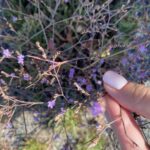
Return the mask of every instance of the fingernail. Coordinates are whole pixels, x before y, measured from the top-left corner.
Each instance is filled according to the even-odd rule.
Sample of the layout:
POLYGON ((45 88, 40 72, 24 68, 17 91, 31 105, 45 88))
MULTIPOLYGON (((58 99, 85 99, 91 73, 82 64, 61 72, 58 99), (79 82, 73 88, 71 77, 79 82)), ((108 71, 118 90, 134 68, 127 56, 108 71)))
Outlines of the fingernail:
POLYGON ((104 74, 103 79, 103 81, 107 84, 114 88, 119 90, 123 88, 127 83, 128 82, 124 77, 113 71, 108 71, 104 74))

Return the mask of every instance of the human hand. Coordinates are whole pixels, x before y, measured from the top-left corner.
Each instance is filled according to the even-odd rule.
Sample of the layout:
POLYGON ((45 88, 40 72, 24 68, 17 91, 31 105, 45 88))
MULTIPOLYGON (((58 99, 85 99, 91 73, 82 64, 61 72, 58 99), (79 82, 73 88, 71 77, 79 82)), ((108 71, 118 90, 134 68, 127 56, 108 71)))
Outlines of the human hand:
POLYGON ((150 149, 148 145, 145 141, 139 127, 136 123, 134 119, 131 114, 131 112, 135 112, 145 117, 150 119, 150 88, 146 87, 143 85, 141 85, 129 82, 123 77, 120 75, 112 71, 108 71, 104 74, 103 78, 105 90, 109 93, 105 96, 106 104, 106 109, 108 116, 111 121, 115 121, 112 126, 117 136, 120 143, 122 149, 125 150, 146 150, 150 149))

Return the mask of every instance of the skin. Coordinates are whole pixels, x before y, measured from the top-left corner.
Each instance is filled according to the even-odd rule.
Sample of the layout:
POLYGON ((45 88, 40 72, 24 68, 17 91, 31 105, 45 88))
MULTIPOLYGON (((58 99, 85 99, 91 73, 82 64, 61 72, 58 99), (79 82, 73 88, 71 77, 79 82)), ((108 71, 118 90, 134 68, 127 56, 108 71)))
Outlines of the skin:
POLYGON ((116 120, 114 124, 112 126, 117 136, 120 143, 121 147, 122 150, 149 150, 150 148, 146 142, 139 128, 131 114, 131 112, 135 112, 138 114, 145 116, 145 117, 150 119, 150 88, 145 87, 145 86, 132 83, 128 82, 121 90, 117 90, 104 83, 104 86, 108 94, 105 97, 106 104, 107 116, 108 116, 110 121, 112 121, 116 120))

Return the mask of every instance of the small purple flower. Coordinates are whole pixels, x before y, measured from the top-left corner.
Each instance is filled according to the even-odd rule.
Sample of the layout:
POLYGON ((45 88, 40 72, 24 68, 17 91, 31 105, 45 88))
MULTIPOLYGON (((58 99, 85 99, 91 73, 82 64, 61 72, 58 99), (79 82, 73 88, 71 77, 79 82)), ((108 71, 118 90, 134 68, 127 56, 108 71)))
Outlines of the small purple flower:
POLYGON ((123 57, 121 61, 121 63, 124 67, 125 66, 129 63, 128 62, 127 58, 123 57))
POLYGON ((6 128, 9 129, 13 128, 12 122, 11 124, 10 122, 6 124, 6 128))
POLYGON ((93 102, 92 107, 91 105, 90 110, 93 116, 95 117, 102 113, 102 109, 99 103, 97 102, 93 102))
POLYGON ((15 16, 12 16, 12 21, 15 22, 19 19, 15 16))
POLYGON ((100 63, 101 65, 106 61, 104 59, 100 59, 100 63))
POLYGON ((140 61, 141 60, 141 56, 138 54, 137 53, 135 60, 136 61, 140 61))
POLYGON ((19 64, 24 65, 24 55, 20 54, 21 55, 18 55, 17 59, 19 64))
POLYGON ((4 49, 3 52, 3 57, 6 58, 10 58, 11 56, 11 51, 10 53, 9 49, 4 49))
POLYGON ((11 73, 10 76, 11 77, 13 78, 16 77, 15 73, 11 73))
POLYGON ((147 48, 143 45, 140 45, 139 48, 138 48, 141 53, 147 52, 147 48))
POLYGON ((73 78, 75 73, 75 69, 73 68, 71 68, 69 72, 69 78, 72 79, 73 78))
POLYGON ((43 84, 48 84, 49 83, 47 79, 45 78, 43 78, 40 82, 43 84))
POLYGON ((64 114, 66 112, 64 108, 62 106, 61 108, 61 113, 64 114))
POLYGON ((68 3, 70 1, 68 0, 64 0, 65 3, 68 3))
POLYGON ((109 51, 113 51, 114 49, 115 48, 111 47, 110 46, 109 51))
POLYGON ((92 73, 91 76, 93 79, 96 79, 97 74, 96 73, 92 73))
POLYGON ((129 58, 132 59, 133 59, 134 55, 133 53, 129 52, 128 55, 129 58))
POLYGON ((140 72, 139 78, 140 77, 142 79, 144 79, 146 75, 145 72, 140 72))
POLYGON ((54 108, 55 104, 55 100, 51 100, 53 101, 49 101, 48 104, 48 108, 52 108, 50 109, 54 108))
POLYGON ((23 78, 25 81, 29 81, 31 78, 31 77, 28 73, 24 73, 26 74, 23 74, 23 78))
POLYGON ((33 116, 33 118, 35 122, 39 122, 40 120, 40 118, 33 116))
POLYGON ((102 50, 101 46, 100 48, 99 46, 98 51, 101 52, 102 50))
POLYGON ((89 85, 86 85, 86 89, 89 93, 90 92, 94 89, 93 88, 91 84, 87 84, 89 85))
POLYGON ((94 73, 98 70, 95 68, 93 68, 92 71, 94 73))
POLYGON ((78 77, 77 80, 81 85, 87 84, 86 83, 86 79, 82 77, 78 77))
POLYGON ((68 103, 72 104, 73 102, 74 104, 74 99, 70 98, 68 101, 68 103))
POLYGON ((6 85, 6 82, 2 79, 0 79, 0 85, 6 85))

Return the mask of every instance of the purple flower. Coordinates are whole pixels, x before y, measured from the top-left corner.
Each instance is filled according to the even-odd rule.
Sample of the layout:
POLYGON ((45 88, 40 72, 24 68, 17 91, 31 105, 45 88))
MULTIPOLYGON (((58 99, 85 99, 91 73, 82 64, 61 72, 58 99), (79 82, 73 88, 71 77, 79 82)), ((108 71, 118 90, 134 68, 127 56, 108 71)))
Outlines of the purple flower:
POLYGON ((94 73, 98 70, 95 68, 93 68, 92 71, 94 73))
POLYGON ((97 122, 96 125, 96 129, 98 129, 98 130, 103 126, 97 122))
POLYGON ((74 99, 70 98, 68 101, 68 103, 72 104, 73 102, 74 104, 74 99))
POLYGON ((99 46, 98 51, 100 51, 101 53, 102 49, 101 46, 100 48, 99 46))
POLYGON ((16 77, 15 73, 11 73, 10 76, 11 77, 13 78, 16 77))
POLYGON ((110 47, 109 51, 113 51, 115 49, 112 47, 110 47))
POLYGON ((70 1, 68 0, 64 0, 65 3, 68 3, 70 1))
POLYGON ((86 83, 86 79, 82 77, 78 77, 77 80, 81 85, 87 84, 86 83))
POLYGON ((15 22, 19 19, 15 16, 12 16, 12 21, 15 22))
POLYGON ((13 128, 12 122, 11 124, 10 122, 6 124, 6 128, 9 129, 13 128))
POLYGON ((26 74, 23 74, 23 79, 27 81, 28 81, 32 78, 31 77, 28 73, 24 73, 26 74))
POLYGON ((128 55, 129 58, 132 59, 133 59, 134 55, 133 53, 129 52, 128 55))
POLYGON ((123 57, 121 61, 121 63, 124 67, 125 66, 128 64, 127 58, 123 57))
POLYGON ((69 78, 72 79, 74 77, 75 69, 73 68, 71 68, 69 72, 69 78))
POLYGON ((93 116, 95 117, 102 113, 102 109, 99 103, 97 102, 93 102, 92 107, 91 105, 90 110, 93 116))
POLYGON ((40 118, 33 116, 33 118, 35 122, 39 122, 40 120, 40 118))
POLYGON ((55 106, 55 100, 51 100, 53 101, 49 101, 48 104, 48 108, 52 108, 51 109, 55 106))
POLYGON ((64 114, 66 112, 64 108, 62 106, 61 108, 61 113, 64 114))
POLYGON ((0 79, 0 85, 6 85, 6 82, 2 79, 0 79))
POLYGON ((101 65, 106 61, 104 59, 100 59, 100 63, 101 65))
POLYGON ((93 88, 91 84, 87 84, 89 85, 86 85, 86 89, 89 93, 90 92, 94 89, 93 88))
POLYGON ((34 121, 36 121, 40 120, 41 115, 42 114, 36 111, 34 112, 33 113, 33 117, 34 121))
POLYGON ((41 81, 42 84, 45 84, 43 83, 48 84, 48 80, 45 78, 44 77, 41 81))
POLYGON ((144 79, 146 75, 146 73, 144 72, 140 72, 139 78, 140 77, 142 79, 144 79))
POLYGON ((96 79, 97 74, 96 73, 92 73, 91 76, 92 78, 96 79))
POLYGON ((138 48, 141 53, 147 52, 147 48, 143 45, 140 45, 139 48, 138 48))
POLYGON ((19 64, 24 65, 24 55, 20 54, 21 55, 18 55, 17 59, 19 64))
POLYGON ((3 52, 3 57, 6 58, 10 58, 11 56, 11 51, 10 53, 9 49, 4 49, 3 52))

